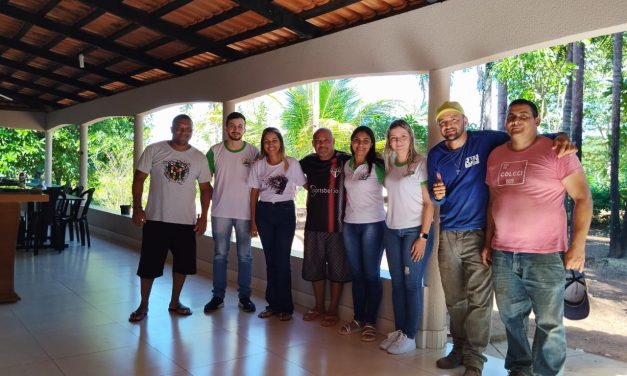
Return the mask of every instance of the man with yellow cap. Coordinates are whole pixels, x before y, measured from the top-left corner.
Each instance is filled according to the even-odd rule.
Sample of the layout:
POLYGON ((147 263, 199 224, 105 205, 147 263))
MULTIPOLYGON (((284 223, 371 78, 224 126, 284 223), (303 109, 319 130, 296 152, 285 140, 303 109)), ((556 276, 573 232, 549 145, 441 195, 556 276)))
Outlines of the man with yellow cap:
MULTIPOLYGON (((466 131, 468 120, 461 105, 457 102, 446 101, 436 110, 436 120, 444 140, 432 148, 428 154, 428 170, 432 201, 440 207, 440 239, 438 257, 446 303, 450 318, 450 329, 453 340, 453 349, 449 354, 436 362, 437 368, 450 369, 465 365, 465 376, 481 375, 486 358, 483 353, 489 342, 493 293, 490 267, 483 265, 481 255, 484 242, 484 233, 489 192, 485 183, 487 158, 493 149, 509 140, 507 133, 494 130, 466 131)), ((570 144, 564 135, 548 135, 555 140, 559 156, 576 152, 576 148, 570 144)))

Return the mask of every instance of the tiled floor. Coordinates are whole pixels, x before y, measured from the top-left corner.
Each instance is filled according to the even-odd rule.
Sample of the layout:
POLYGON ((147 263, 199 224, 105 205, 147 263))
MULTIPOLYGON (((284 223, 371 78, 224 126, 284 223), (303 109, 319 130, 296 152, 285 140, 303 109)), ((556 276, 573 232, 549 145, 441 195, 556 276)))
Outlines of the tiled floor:
MULTIPOLYGON (((171 282, 168 276, 155 281, 148 318, 140 324, 131 324, 126 319, 138 302, 138 279, 135 275, 138 255, 124 246, 94 237, 91 249, 73 245, 62 253, 43 251, 35 258, 30 253, 18 251, 16 266, 16 290, 23 300, 15 304, 0 305, 0 375, 284 375, 462 375, 462 368, 449 372, 435 369, 434 362, 446 350, 419 350, 399 356, 391 356, 377 349, 377 343, 361 343, 357 337, 347 337, 336 334, 337 328, 322 328, 316 323, 308 323, 301 320, 303 308, 299 306, 292 322, 280 322, 274 318, 262 320, 253 315, 239 312, 235 290, 229 290, 224 308, 207 316, 201 310, 210 297, 211 281, 206 275, 193 276, 188 280, 181 300, 195 311, 189 318, 170 315, 167 311, 171 282)), ((627 365, 604 358, 571 351, 567 366, 567 375, 614 375, 627 374, 627 365)), ((484 375, 504 375, 502 355, 503 345, 491 346, 484 375)), ((253 299, 259 308, 263 307, 262 293, 256 290, 253 299)))

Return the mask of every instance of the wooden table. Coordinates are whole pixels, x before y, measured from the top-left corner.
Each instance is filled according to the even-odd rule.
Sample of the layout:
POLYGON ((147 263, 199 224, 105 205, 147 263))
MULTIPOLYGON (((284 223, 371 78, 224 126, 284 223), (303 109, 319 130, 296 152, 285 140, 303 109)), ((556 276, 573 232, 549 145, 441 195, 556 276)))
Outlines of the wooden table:
POLYGON ((0 303, 12 303, 21 299, 14 291, 14 279, 15 257, 16 243, 19 226, 20 208, 20 203, 25 202, 48 202, 48 196, 44 194, 22 193, 10 193, 0 192, 0 303))

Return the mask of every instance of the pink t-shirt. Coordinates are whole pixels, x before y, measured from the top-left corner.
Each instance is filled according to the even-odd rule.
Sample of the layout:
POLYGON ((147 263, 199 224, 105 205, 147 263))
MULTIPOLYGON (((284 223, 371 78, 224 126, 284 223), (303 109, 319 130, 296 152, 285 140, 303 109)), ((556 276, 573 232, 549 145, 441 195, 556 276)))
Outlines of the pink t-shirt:
POLYGON ((492 249, 529 253, 549 253, 558 251, 565 252, 568 248, 566 212, 564 207, 565 189, 561 182, 564 178, 578 171, 583 171, 581 164, 575 155, 559 158, 552 148, 553 141, 540 135, 535 143, 525 150, 518 152, 510 150, 507 143, 493 150, 488 159, 486 182, 494 192, 492 211, 495 223, 495 232, 492 242, 492 249))

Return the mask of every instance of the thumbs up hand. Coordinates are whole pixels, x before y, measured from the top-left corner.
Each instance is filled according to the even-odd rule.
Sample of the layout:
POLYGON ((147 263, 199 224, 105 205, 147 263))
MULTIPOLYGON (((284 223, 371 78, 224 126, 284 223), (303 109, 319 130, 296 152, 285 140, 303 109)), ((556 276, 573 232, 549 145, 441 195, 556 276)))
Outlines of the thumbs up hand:
POLYGON ((433 185, 432 189, 434 198, 439 201, 446 196, 446 187, 442 179, 440 172, 438 172, 440 171, 436 172, 436 181, 433 185))

